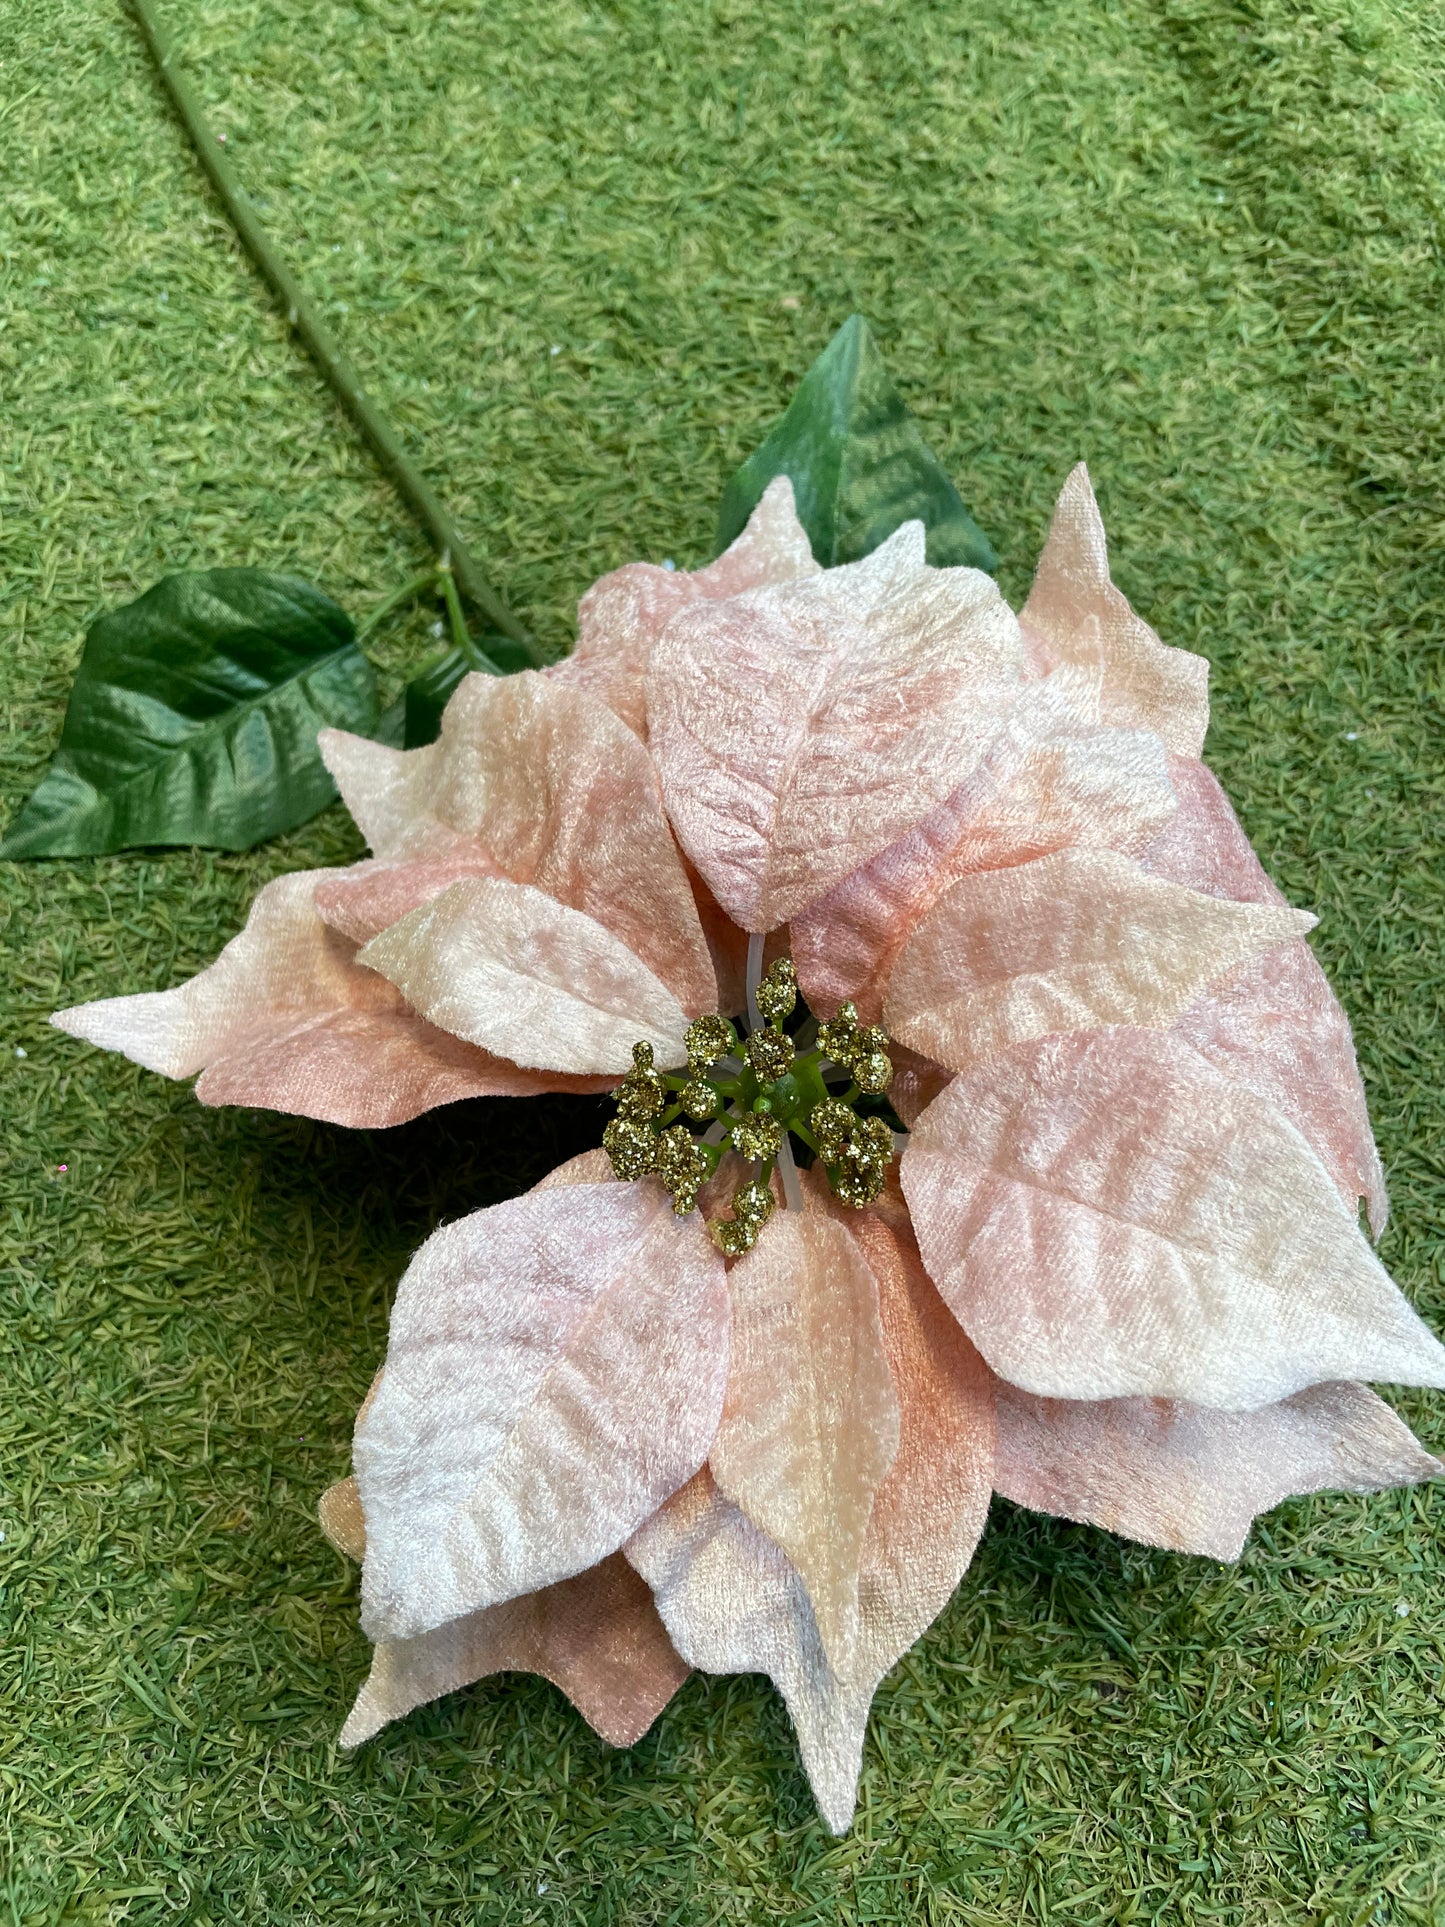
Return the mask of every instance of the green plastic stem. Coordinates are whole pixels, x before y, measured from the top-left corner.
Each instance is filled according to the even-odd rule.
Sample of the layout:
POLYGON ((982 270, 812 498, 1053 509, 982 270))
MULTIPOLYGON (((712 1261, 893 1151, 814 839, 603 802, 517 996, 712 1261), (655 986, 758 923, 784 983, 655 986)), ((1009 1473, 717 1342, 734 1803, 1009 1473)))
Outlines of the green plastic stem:
POLYGON ((520 644, 538 665, 544 660, 533 638, 498 594, 485 582, 446 509, 411 461, 396 434, 368 396, 353 365, 319 317, 298 280, 277 253, 209 124, 150 0, 129 0, 162 82, 243 245, 280 302, 289 324, 304 342, 326 380, 370 446, 378 462, 428 530, 443 566, 449 568, 461 593, 490 624, 520 644))

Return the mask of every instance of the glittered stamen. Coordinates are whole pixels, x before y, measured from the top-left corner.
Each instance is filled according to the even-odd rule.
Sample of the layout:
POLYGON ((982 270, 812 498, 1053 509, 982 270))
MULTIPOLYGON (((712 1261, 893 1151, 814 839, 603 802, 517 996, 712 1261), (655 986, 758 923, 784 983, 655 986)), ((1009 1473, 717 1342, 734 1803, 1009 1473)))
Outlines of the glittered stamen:
POLYGON ((619 1179, 656 1176, 670 1193, 676 1213, 687 1214, 728 1147, 755 1166, 757 1173, 733 1194, 732 1216, 712 1223, 713 1242, 730 1258, 750 1250, 774 1206, 773 1172, 781 1174, 787 1203, 797 1209, 803 1204, 788 1135, 794 1132, 821 1163, 834 1193, 848 1207, 863 1208, 881 1193, 894 1151, 893 1133, 884 1117, 858 1114, 853 1102, 882 1094, 894 1075, 887 1033, 877 1025, 859 1026, 855 1006, 846 1003, 817 1029, 816 1046, 801 1053, 782 1025, 798 1008, 796 974, 789 958, 777 959, 762 973, 759 940, 752 941, 749 960, 756 1022, 741 1043, 734 1024, 718 1013, 695 1019, 686 1033, 687 1075, 663 1075, 655 1069, 651 1046, 635 1045, 633 1067, 614 1094, 619 1113, 604 1130, 603 1142, 619 1179), (852 1080, 845 1092, 829 1091, 823 1078, 843 1073, 852 1080), (707 1131, 696 1139, 679 1115, 707 1131))

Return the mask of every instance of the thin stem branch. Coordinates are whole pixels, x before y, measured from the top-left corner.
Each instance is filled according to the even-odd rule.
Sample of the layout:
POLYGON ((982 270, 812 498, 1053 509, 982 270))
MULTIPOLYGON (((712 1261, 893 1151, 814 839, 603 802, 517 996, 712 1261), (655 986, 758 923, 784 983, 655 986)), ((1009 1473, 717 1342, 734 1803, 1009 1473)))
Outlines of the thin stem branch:
POLYGON ((358 627, 357 636, 358 641, 365 640, 396 610, 427 589, 436 586, 438 570, 432 567, 414 577, 382 602, 358 627))
POLYGON ((467 627, 453 571, 444 565, 439 571, 439 582, 447 610, 453 646, 469 659, 473 653, 473 646, 467 627))
POLYGON ((358 373, 319 316, 303 288, 279 256, 206 119, 198 99, 157 16, 152 0, 129 0, 164 86, 242 243, 279 300, 291 326, 301 337, 328 383, 370 445, 377 460, 429 532, 443 566, 449 566, 463 595, 491 625, 515 640, 540 664, 544 660, 533 638, 498 594, 488 585, 467 550, 453 520, 406 453, 401 442, 363 388, 358 373))

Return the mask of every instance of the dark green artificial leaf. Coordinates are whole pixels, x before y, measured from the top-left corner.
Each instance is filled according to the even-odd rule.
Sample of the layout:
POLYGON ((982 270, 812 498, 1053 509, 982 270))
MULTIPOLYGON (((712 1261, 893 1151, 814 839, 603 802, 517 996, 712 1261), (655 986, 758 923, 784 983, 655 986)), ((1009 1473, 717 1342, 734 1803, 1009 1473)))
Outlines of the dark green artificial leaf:
POLYGON ((172 575, 131 604, 98 618, 90 627, 55 759, 0 845, 3 858, 96 855, 134 846, 191 844, 240 851, 305 822, 337 795, 316 748, 317 730, 329 724, 369 734, 378 722, 374 676, 343 609, 295 577, 241 568, 172 575))
POLYGON ((792 480, 798 513, 819 563, 829 567, 863 558, 908 520, 923 519, 927 532, 927 559, 934 566, 972 565, 992 572, 998 564, 993 549, 969 513, 946 471, 928 448, 890 378, 866 321, 856 313, 845 322, 806 374, 787 411, 729 484, 720 513, 716 551, 720 553, 742 530, 769 482, 782 473, 792 480))
POLYGON ((403 697, 404 714, 401 741, 405 748, 420 747, 437 739, 443 710, 463 677, 470 672, 513 674, 533 666, 526 650, 503 634, 487 632, 468 654, 455 646, 424 667, 406 686, 403 697))

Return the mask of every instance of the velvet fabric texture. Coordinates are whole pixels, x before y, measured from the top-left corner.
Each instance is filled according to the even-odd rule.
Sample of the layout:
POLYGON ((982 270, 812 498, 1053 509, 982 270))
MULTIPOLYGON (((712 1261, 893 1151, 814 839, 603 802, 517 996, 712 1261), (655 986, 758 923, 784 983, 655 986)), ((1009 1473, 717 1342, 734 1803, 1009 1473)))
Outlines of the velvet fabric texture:
POLYGON ((1067 480, 1030 597, 1017 617, 980 572, 927 567, 921 526, 906 526, 863 563, 820 571, 779 479, 727 555, 695 575, 630 565, 588 592, 576 655, 550 671, 462 683, 433 746, 408 753, 327 731, 325 757, 374 854, 345 870, 278 878, 219 960, 187 985, 58 1013, 63 1029, 196 1085, 202 1102, 256 1104, 360 1126, 394 1123, 467 1095, 609 1088, 645 1042, 662 1068, 683 1063, 691 1018, 743 1011, 743 954, 790 955, 812 1012, 830 1018, 844 998, 895 1034, 893 1104, 909 1131, 897 1170, 867 1209, 847 1210, 813 1167, 730 1264, 700 1215, 740 1174, 721 1170, 693 1213, 677 1216, 655 1177, 620 1182, 601 1152, 575 1160, 531 1192, 439 1230, 400 1281, 386 1361, 357 1421, 354 1467, 321 1501, 327 1534, 362 1565, 363 1614, 377 1657, 342 1739, 352 1745, 416 1705, 507 1666, 545 1673, 613 1743, 635 1740, 692 1668, 768 1672, 787 1702, 822 1813, 837 1832, 851 1820, 871 1698, 881 1678, 950 1600, 983 1529, 991 1493, 1179 1551, 1235 1558, 1255 1514, 1290 1493, 1406 1485, 1440 1468, 1363 1380, 1445 1386, 1445 1353, 1380 1266, 1356 1214, 1382 1227, 1387 1205, 1347 1022, 1305 940, 1314 919, 1282 901, 1203 762, 1208 665, 1162 643, 1111 582, 1102 523, 1083 467, 1067 480))

